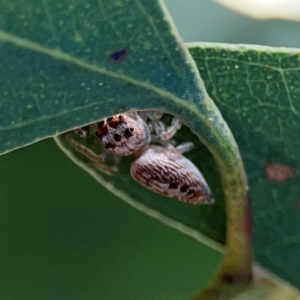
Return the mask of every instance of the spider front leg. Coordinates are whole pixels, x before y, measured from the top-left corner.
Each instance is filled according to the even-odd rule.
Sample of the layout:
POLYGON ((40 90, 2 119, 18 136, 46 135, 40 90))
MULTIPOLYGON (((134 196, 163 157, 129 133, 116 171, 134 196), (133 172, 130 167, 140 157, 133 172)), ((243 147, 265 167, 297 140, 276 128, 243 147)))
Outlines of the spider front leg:
POLYGON ((173 148, 176 153, 181 154, 182 154, 191 150, 195 148, 194 144, 191 142, 187 142, 183 143, 179 145, 174 148, 173 148))
POLYGON ((179 120, 180 119, 174 118, 173 119, 170 126, 166 127, 166 125, 162 122, 158 120, 152 120, 147 123, 149 128, 151 132, 155 132, 152 136, 152 140, 153 142, 157 142, 166 147, 170 146, 168 145, 173 145, 174 143, 171 139, 181 127, 181 124, 179 120))
POLYGON ((181 127, 181 123, 180 123, 179 119, 175 118, 176 117, 173 118, 170 126, 166 127, 164 123, 159 120, 163 117, 163 111, 159 110, 150 110, 148 111, 142 112, 143 116, 150 119, 151 120, 147 122, 148 126, 149 127, 151 132, 154 132, 161 141, 166 141, 171 139, 181 127))
POLYGON ((162 110, 147 110, 145 111, 139 111, 138 113, 141 118, 146 122, 148 118, 151 120, 157 120, 161 119, 164 113, 162 110))
POLYGON ((166 141, 171 139, 181 127, 181 123, 180 123, 179 119, 178 119, 174 117, 172 120, 171 125, 166 128, 164 124, 161 122, 157 122, 155 125, 155 131, 158 136, 162 141, 166 141))
POLYGON ((67 141, 77 152, 82 154, 90 160, 88 164, 92 166, 94 168, 108 175, 112 175, 116 173, 118 171, 117 164, 117 162, 114 166, 110 166, 105 164, 104 165, 105 155, 95 153, 93 150, 78 142, 77 142, 69 133, 64 135, 64 136, 67 141))
POLYGON ((85 126, 81 127, 74 129, 74 131, 78 137, 79 136, 81 138, 87 138, 89 135, 89 126, 85 126))
POLYGON ((94 132, 97 131, 97 123, 92 123, 94 124, 91 124, 74 129, 75 134, 79 137, 82 138, 87 138, 93 136, 94 136, 94 132))

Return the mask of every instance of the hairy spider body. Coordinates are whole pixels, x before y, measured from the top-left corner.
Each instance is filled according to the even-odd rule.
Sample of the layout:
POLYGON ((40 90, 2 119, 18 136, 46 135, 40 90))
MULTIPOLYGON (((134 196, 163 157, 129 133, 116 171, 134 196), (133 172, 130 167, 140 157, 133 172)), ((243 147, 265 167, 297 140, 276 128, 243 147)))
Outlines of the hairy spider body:
MULTIPOLYGON (((162 113, 158 111, 148 111, 150 112, 134 113, 130 113, 115 115, 99 122, 98 123, 98 128, 95 134, 107 150, 116 157, 125 156, 134 154, 138 157, 131 163, 130 172, 134 180, 143 186, 154 192, 191 204, 206 204, 214 202, 213 197, 207 184, 201 173, 191 161, 181 154, 188 151, 194 147, 192 143, 185 143, 175 147, 172 144, 171 139, 175 134, 181 125, 178 119, 174 118, 170 127, 166 127, 160 120, 162 113), (154 141, 163 146, 149 144, 154 141)), ((109 167, 104 163, 104 154, 97 154, 90 149, 79 143, 69 136, 67 136, 68 142, 78 151, 90 159, 93 167, 110 175, 117 171, 117 166, 109 167)), ((89 131, 82 128, 74 130, 81 137, 86 137, 89 131)))
POLYGON ((181 154, 182 151, 176 148, 169 149, 159 146, 150 145, 143 148, 137 159, 133 161, 130 168, 132 177, 140 184, 154 192, 192 204, 204 204, 213 202, 212 195, 202 175, 192 162, 181 154))

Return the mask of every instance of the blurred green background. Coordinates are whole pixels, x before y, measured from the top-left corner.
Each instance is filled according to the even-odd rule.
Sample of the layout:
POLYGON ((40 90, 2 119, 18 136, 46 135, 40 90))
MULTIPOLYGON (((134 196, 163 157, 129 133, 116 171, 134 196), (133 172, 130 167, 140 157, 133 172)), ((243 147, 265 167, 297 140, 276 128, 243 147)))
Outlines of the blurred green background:
MULTIPOLYGON (((221 260, 222 255, 135 210, 108 192, 69 160, 56 146, 52 140, 49 139, 0 157, 0 209, 0 300, 38 299, 43 300, 71 299, 76 300, 94 300, 98 299, 113 300, 168 300, 187 299, 201 288, 213 274, 221 260)), ((275 46, 298 47, 300 42, 297 32, 298 23, 277 20, 263 21, 253 20, 230 11, 209 0, 168 0, 166 3, 185 42, 198 41, 236 43, 249 43, 275 46)))

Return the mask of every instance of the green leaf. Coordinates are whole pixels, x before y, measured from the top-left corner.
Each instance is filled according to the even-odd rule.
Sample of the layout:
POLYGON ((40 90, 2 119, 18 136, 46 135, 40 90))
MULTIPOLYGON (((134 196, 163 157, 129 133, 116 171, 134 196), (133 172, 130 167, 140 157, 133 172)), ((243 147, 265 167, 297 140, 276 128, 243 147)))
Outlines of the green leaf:
MULTIPOLYGON (((18 0, 12 2, 0 1, 0 52, 2 56, 0 83, 0 152, 4 153, 42 139, 129 109, 141 109, 162 108, 173 115, 179 115, 198 137, 193 136, 186 127, 177 136, 178 141, 194 141, 198 149, 187 155, 198 165, 212 188, 216 201, 216 205, 196 208, 147 192, 132 181, 128 171, 131 158, 122 161, 120 174, 111 178, 87 168, 84 159, 77 153, 72 153, 61 137, 59 142, 68 154, 110 190, 139 209, 200 240, 213 239, 212 246, 225 242, 225 217, 220 179, 211 155, 198 139, 219 152, 217 156, 228 151, 228 144, 219 142, 216 137, 223 126, 226 135, 226 124, 217 116, 218 112, 208 98, 187 51, 178 45, 176 33, 161 1, 113 1, 79 0, 54 2, 31 0, 24 1, 18 0), (206 120, 215 115, 218 120, 210 129, 206 120)), ((264 162, 271 160, 298 168, 296 149, 298 133, 294 128, 298 113, 297 100, 299 87, 295 81, 298 65, 298 57, 295 51, 278 53, 269 50, 249 51, 225 49, 225 57, 216 55, 216 46, 211 46, 212 56, 208 56, 209 45, 192 50, 210 91, 221 108, 225 108, 230 117, 223 112, 239 143, 250 177, 251 196, 254 202, 256 255, 258 262, 278 275, 299 287, 299 267, 295 262, 299 242, 296 231, 299 220, 296 196, 299 192, 294 178, 284 184, 267 182, 263 169, 264 162), (286 257, 295 257, 295 261, 286 257), (234 55, 234 59, 226 56, 234 55)), ((226 154, 221 159, 226 160, 226 154)))
POLYGON ((267 176, 264 165, 271 162, 283 165, 299 170, 300 166, 299 146, 300 142, 299 118, 300 114, 300 57, 298 49, 288 49, 241 45, 235 46, 216 44, 190 44, 189 49, 197 65, 208 91, 221 111, 236 139, 244 162, 249 181, 249 194, 252 201, 254 229, 254 241, 255 259, 263 267, 300 289, 300 266, 299 259, 300 237, 299 233, 300 221, 300 187, 298 174, 284 182, 270 181, 267 176))
MULTIPOLYGON (((196 62, 209 92, 220 108, 226 120, 232 129, 239 145, 249 178, 249 192, 253 208, 255 256, 257 262, 266 269, 297 287, 300 287, 299 276, 298 251, 300 240, 298 230, 300 223, 300 212, 299 208, 300 190, 297 176, 283 183, 268 181, 264 167, 267 162, 273 162, 299 169, 300 165, 298 152, 299 144, 299 131, 297 127, 300 91, 299 80, 299 55, 297 50, 279 49, 251 46, 233 46, 213 44, 198 44, 190 46, 190 51, 196 62)), ((203 173, 212 189, 217 202, 211 206, 193 207, 149 192, 135 183, 129 175, 129 165, 133 158, 127 158, 122 161, 120 173, 115 176, 107 176, 88 168, 86 164, 87 160, 72 150, 63 138, 56 139, 65 152, 78 164, 85 169, 102 184, 125 201, 149 215, 207 244, 218 247, 214 242, 225 244, 225 216, 222 193, 218 174, 210 153, 187 128, 183 128, 176 136, 177 142, 193 141, 198 149, 186 154, 203 173), (210 244, 209 239, 215 241, 210 244)))
MULTIPOLYGON (((132 0, 124 2, 110 1, 99 2, 94 0, 65 2, 29 1, 26 6, 23 1, 7 2, 0 2, 0 27, 0 39, 1 51, 8 58, 2 61, 2 70, 10 70, 7 76, 1 76, 4 97, 1 101, 0 119, 3 123, 1 128, 0 151, 5 152, 46 137, 131 109, 142 109, 161 108, 188 121, 190 128, 197 133, 202 132, 201 138, 206 144, 213 144, 220 149, 214 151, 217 156, 228 147, 227 141, 216 139, 216 135, 231 136, 226 125, 219 117, 219 113, 207 95, 197 72, 196 67, 185 46, 178 43, 176 33, 161 1, 136 1, 132 0), (212 127, 208 122, 209 118, 216 119, 212 127), (18 83, 13 85, 15 78, 18 78, 18 83)), ((207 223, 211 222, 219 224, 217 230, 207 232, 215 240, 224 243, 224 208, 219 209, 220 213, 216 213, 217 205, 211 208, 197 209, 173 202, 176 208, 165 208, 169 217, 182 220, 193 227, 200 227, 206 232, 207 223), (183 210, 192 211, 194 217, 190 219, 190 213, 185 216, 183 210), (218 217, 216 222, 211 218, 211 214, 218 217)), ((222 199, 219 177, 215 169, 209 180, 214 189, 215 198, 222 199)), ((151 199, 151 193, 148 199, 158 208, 163 202, 151 199)), ((229 150, 222 159, 236 153, 229 150)), ((236 162, 229 168, 235 171, 236 162)), ((223 206, 223 201, 218 201, 219 205, 223 206)))
MULTIPOLYGON (((122 3, 117 1, 100 3, 91 0, 84 3, 51 3, 46 1, 39 3, 30 2, 24 9, 24 3, 4 4, 5 17, 0 33, 0 37, 3 53, 9 53, 14 60, 8 66, 16 78, 20 79, 21 88, 12 93, 12 77, 7 79, 2 76, 6 88, 2 94, 7 97, 2 104, 2 119, 6 121, 3 128, 2 146, 4 152, 41 138, 92 122, 117 113, 130 110, 160 109, 180 117, 206 146, 213 155, 222 181, 215 175, 214 182, 226 188, 225 198, 230 212, 231 222, 227 224, 227 245, 224 262, 227 271, 251 273, 251 248, 247 239, 240 238, 245 215, 246 187, 246 179, 238 150, 229 128, 222 118, 219 111, 207 94, 195 65, 184 45, 177 40, 176 32, 160 1, 129 1, 122 3), (36 31, 32 32, 33 28, 32 24, 38 24, 36 31), (237 253, 236 248, 244 250, 237 253), (234 255, 235 259, 229 259, 234 255)), ((224 231, 216 230, 215 239, 224 242, 224 231)), ((199 215, 190 222, 205 229, 198 221, 199 215)), ((182 214, 183 208, 171 209, 172 213, 182 214)), ((217 205, 212 210, 215 218, 217 205)), ((220 215, 219 222, 225 221, 220 215)), ((130 185, 125 181, 127 190, 130 185)), ((133 196, 144 196, 138 193, 133 196)), ((219 196, 215 191, 215 198, 219 196)))
POLYGON ((22 0, 10 1, 2 0, 0 4, 0 51, 1 55, 0 96, 0 154, 71 129, 77 126, 90 123, 119 111, 124 111, 134 108, 142 109, 154 107, 163 107, 175 110, 174 103, 177 103, 177 113, 180 109, 179 106, 187 103, 191 104, 205 96, 202 91, 195 83, 197 77, 187 62, 186 51, 179 47, 175 37, 176 32, 170 27, 171 21, 161 1, 153 0, 145 1, 131 0, 125 1, 71 0, 54 1, 22 0))

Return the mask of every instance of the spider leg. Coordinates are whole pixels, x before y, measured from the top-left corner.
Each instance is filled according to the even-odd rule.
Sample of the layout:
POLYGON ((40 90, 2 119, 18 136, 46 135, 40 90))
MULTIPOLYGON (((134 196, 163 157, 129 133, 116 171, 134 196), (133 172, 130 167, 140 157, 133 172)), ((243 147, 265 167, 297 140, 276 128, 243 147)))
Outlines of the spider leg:
POLYGON ((84 126, 74 129, 75 134, 81 138, 85 138, 90 137, 96 130, 97 132, 97 123, 95 123, 88 125, 84 126))
POLYGON ((187 142, 183 143, 175 147, 174 149, 177 153, 182 154, 191 150, 195 148, 194 144, 191 142, 187 142))
POLYGON ((95 153, 94 151, 83 145, 77 142, 76 140, 72 138, 71 134, 64 134, 65 138, 68 142, 77 152, 82 154, 90 160, 89 165, 91 165, 98 170, 104 173, 109 175, 113 175, 117 170, 117 166, 109 166, 105 164, 104 165, 105 155, 95 153))
POLYGON ((154 132, 159 140, 162 141, 167 141, 171 139, 181 127, 181 123, 180 123, 179 119, 175 118, 174 117, 170 126, 166 127, 164 123, 160 121, 156 120, 152 120, 146 124, 149 126, 150 132, 154 132))
POLYGON ((104 164, 98 163, 93 161, 89 161, 88 164, 91 167, 99 171, 108 175, 114 175, 117 171, 118 173, 118 169, 117 165, 112 166, 110 167, 104 164))
POLYGON ((179 120, 180 119, 174 118, 173 117, 171 125, 169 126, 161 132, 160 133, 159 135, 161 139, 162 140, 167 141, 165 140, 170 140, 176 133, 181 127, 181 124, 179 120))
POLYGON ((157 120, 161 119, 164 113, 162 110, 149 110, 145 112, 146 116, 151 120, 157 120))
POLYGON ((86 130, 83 129, 83 126, 82 128, 78 128, 74 129, 75 134, 81 138, 86 138, 88 134, 86 130))

